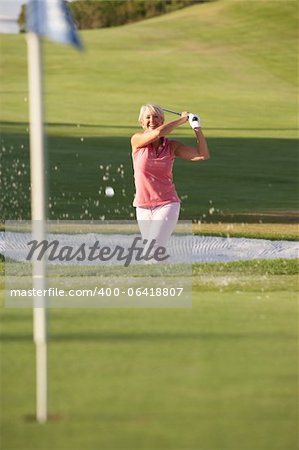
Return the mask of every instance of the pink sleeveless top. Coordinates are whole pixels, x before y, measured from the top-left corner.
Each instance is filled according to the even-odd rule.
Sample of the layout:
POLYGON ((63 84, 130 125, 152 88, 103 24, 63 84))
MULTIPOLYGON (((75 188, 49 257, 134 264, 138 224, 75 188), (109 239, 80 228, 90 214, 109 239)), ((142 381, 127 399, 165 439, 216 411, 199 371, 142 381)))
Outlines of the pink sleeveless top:
POLYGON ((141 148, 134 151, 132 156, 133 160, 134 173, 136 192, 133 206, 138 207, 153 207, 175 202, 181 202, 176 192, 173 181, 172 170, 175 157, 171 149, 170 140, 163 136, 162 143, 156 151, 152 144, 141 148))

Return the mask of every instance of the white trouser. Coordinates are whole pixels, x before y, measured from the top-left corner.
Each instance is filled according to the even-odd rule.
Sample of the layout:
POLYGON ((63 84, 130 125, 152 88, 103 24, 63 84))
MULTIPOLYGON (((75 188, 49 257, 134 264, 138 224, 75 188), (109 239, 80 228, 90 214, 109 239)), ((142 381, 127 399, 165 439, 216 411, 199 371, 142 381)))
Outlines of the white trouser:
POLYGON ((136 214, 139 228, 143 239, 147 239, 149 244, 154 238, 156 241, 155 248, 159 246, 166 247, 167 242, 171 235, 178 221, 180 209, 180 203, 176 202, 163 205, 152 208, 146 208, 136 207, 136 214))

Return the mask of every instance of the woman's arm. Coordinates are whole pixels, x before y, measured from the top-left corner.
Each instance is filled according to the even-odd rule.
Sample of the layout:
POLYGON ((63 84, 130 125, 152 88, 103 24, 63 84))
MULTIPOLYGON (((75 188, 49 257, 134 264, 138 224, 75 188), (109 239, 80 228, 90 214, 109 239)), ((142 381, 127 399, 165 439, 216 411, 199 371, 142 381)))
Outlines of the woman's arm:
POLYGON ((137 150, 137 149, 145 146, 157 140, 161 137, 165 136, 171 133, 175 129, 179 126, 187 122, 188 120, 188 113, 183 112, 180 118, 174 121, 167 123, 163 124, 155 129, 153 130, 143 132, 134 134, 131 139, 131 143, 133 151, 137 150))
POLYGON ((198 147, 193 147, 185 145, 179 142, 173 141, 174 148, 174 152, 175 156, 179 157, 186 160, 195 161, 201 161, 209 159, 210 155, 206 140, 200 128, 195 128, 194 131, 196 136, 198 147))

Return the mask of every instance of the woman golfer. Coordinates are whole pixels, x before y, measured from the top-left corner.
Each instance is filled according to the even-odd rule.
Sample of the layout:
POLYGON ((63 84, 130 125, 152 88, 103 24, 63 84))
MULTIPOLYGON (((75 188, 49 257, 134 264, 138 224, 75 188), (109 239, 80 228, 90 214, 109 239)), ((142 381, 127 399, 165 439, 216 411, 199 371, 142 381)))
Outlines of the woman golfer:
POLYGON ((192 161, 201 161, 209 159, 209 153, 206 141, 201 129, 199 118, 193 114, 182 112, 181 117, 168 123, 164 123, 164 111, 159 105, 148 104, 141 107, 139 118, 139 122, 144 130, 133 135, 131 139, 134 174, 136 192, 133 204, 136 208, 136 216, 143 239, 147 239, 149 244, 154 238, 156 242, 156 247, 161 246, 166 247, 166 244, 178 221, 180 209, 180 199, 177 194, 173 180, 172 172, 174 160, 177 157, 192 161), (197 142, 197 147, 188 146, 180 142, 166 138, 170 133, 178 127, 188 122, 194 130, 197 142))

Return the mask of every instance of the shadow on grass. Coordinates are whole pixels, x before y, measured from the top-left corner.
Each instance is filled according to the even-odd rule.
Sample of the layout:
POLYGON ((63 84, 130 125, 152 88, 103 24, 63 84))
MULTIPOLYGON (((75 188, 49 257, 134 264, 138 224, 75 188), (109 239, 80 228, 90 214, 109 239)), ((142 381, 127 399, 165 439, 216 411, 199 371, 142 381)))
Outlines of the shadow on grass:
MULTIPOLYGON (((253 221, 246 214, 280 210, 279 222, 287 222, 291 220, 280 211, 294 211, 298 204, 297 176, 298 158, 296 139, 244 138, 217 137, 208 139, 211 156, 211 160, 201 163, 195 163, 177 159, 174 168, 174 179, 178 193, 182 199, 181 218, 212 222, 222 220, 228 215, 230 220, 239 216, 239 221, 253 221)), ((49 136, 47 140, 48 154, 48 163, 47 170, 49 183, 48 212, 48 219, 88 220, 111 219, 135 219, 135 210, 132 205, 134 194, 134 184, 129 135, 120 136, 94 136, 93 125, 83 125, 90 128, 90 136, 49 136), (113 186, 116 195, 109 198, 105 196, 105 186, 113 186)), ((5 132, 2 132, 2 179, 0 213, 0 219, 5 220, 30 219, 29 139, 28 133, 18 131, 15 123, 10 126, 6 123, 5 132)), ((195 140, 191 137, 174 137, 189 145, 195 145, 195 140)), ((66 129, 66 134, 72 132, 68 128, 76 124, 50 124, 66 129)), ((264 220, 259 216, 252 219, 258 221, 264 220)))
MULTIPOLYGON (((58 127, 65 128, 78 128, 79 125, 81 129, 82 128, 94 128, 117 129, 126 129, 130 130, 135 127, 135 124, 131 125, 118 125, 96 124, 77 123, 47 122, 45 124, 45 128, 54 128, 58 127)), ((205 127, 205 130, 220 131, 298 131, 298 128, 289 128, 283 127, 279 128, 259 127, 205 127)), ((24 127, 28 127, 29 122, 20 122, 0 121, 0 128, 5 127, 12 127, 17 126, 24 127)))
MULTIPOLYGON (((132 125, 117 125, 95 124, 87 124, 78 122, 74 123, 51 122, 45 122, 45 128, 59 128, 76 129, 79 127, 80 129, 89 128, 93 128, 116 129, 130 129, 134 128, 134 124, 132 125)), ((8 128, 17 126, 18 127, 24 127, 28 128, 30 122, 18 122, 0 121, 0 128, 4 127, 8 127, 8 128)))
MULTIPOLYGON (((293 335, 283 334, 275 334, 259 332, 254 332, 250 333, 246 332, 232 333, 151 333, 109 333, 101 332, 71 333, 65 334, 58 333, 49 335, 49 343, 54 342, 104 342, 118 342, 122 343, 131 342, 136 342, 134 343, 149 341, 174 341, 191 340, 214 341, 220 341, 229 339, 233 341, 243 339, 243 340, 260 339, 260 338, 264 339, 293 340, 297 338, 293 335)), ((33 338, 32 334, 28 333, 11 334, 5 333, 1 337, 2 342, 16 342, 23 341, 32 342, 33 338)))

